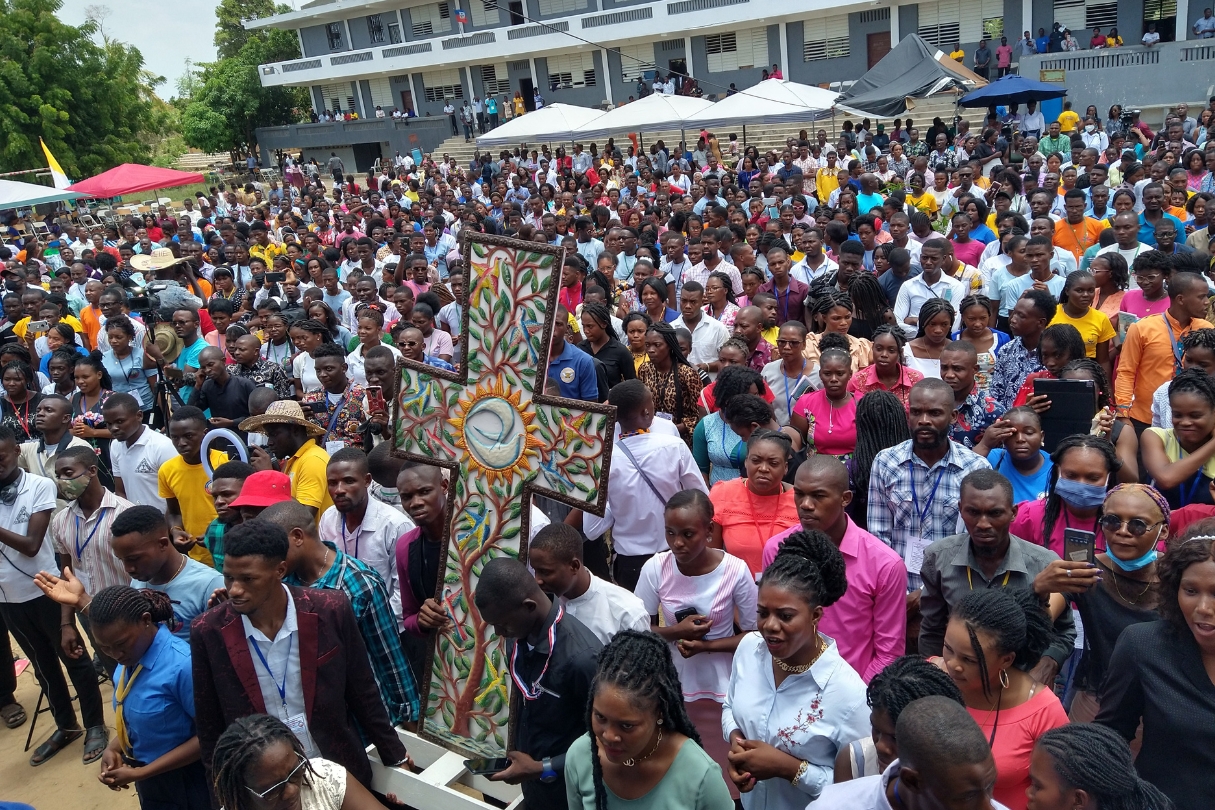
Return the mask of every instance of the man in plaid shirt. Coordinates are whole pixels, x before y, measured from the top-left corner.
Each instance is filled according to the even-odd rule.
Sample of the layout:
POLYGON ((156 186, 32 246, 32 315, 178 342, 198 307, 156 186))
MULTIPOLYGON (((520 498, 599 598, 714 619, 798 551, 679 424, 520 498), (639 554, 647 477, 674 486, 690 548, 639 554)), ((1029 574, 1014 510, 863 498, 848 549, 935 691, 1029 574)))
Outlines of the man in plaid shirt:
POLYGON ((321 542, 315 520, 307 507, 296 501, 284 501, 266 508, 258 518, 279 525, 288 533, 289 545, 285 583, 302 587, 342 590, 350 600, 370 661, 380 694, 393 724, 398 725, 418 718, 420 701, 416 683, 401 647, 394 613, 390 604, 387 588, 379 574, 365 563, 340 551, 333 544, 321 542))
POLYGON ((914 385, 909 396, 909 427, 913 438, 878 453, 872 464, 867 519, 869 532, 880 538, 904 558, 908 571, 909 607, 918 614, 918 590, 921 585, 920 573, 924 549, 933 542, 958 533, 959 502, 962 479, 972 470, 991 468, 986 459, 950 440, 949 435, 956 413, 953 389, 940 378, 925 378, 914 385))

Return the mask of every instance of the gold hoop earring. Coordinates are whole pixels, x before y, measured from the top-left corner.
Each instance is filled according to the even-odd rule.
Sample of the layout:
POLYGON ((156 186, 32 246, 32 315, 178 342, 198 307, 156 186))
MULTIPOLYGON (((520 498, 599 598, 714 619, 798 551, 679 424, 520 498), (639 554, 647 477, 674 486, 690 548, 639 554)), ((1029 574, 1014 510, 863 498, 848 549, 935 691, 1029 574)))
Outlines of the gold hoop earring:
POLYGON ((1010 682, 1008 674, 1006 669, 1000 671, 999 681, 1002 688, 1006 689, 1010 687, 1010 682))

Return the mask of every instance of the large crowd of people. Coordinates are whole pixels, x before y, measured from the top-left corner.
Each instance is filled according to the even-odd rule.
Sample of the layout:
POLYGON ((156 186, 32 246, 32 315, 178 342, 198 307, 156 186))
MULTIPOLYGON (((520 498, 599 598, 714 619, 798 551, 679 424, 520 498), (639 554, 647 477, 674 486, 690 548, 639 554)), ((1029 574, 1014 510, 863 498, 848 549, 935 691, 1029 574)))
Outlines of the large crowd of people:
POLYGON ((5 284, 0 356, 0 720, 16 729, 33 711, 17 702, 9 634, 32 664, 56 725, 30 756, 35 767, 77 743, 111 790, 134 786, 144 808, 376 808, 367 744, 385 765, 414 766, 395 729, 416 727, 429 647, 452 619, 437 598, 447 533, 449 472, 392 456, 390 410, 399 358, 447 371, 472 363, 462 333, 469 278, 462 238, 480 232, 564 248, 544 394, 614 405, 617 420, 603 516, 536 499, 527 556, 486 562, 471 601, 503 639, 515 704, 511 750, 489 778, 521 785, 526 808, 806 808, 1195 809, 1215 792, 1215 293, 1207 224, 1215 194, 1215 97, 1196 119, 1178 107, 1158 132, 1120 109, 1044 122, 1038 110, 992 109, 982 123, 846 122, 838 139, 807 131, 770 153, 704 131, 694 145, 520 147, 472 160, 385 161, 367 176, 290 174, 293 182, 225 187, 92 231, 65 216, 51 220, 52 238, 0 246, 5 284), (228 456, 220 428, 248 445, 247 462, 228 456), (109 724, 98 678, 113 681, 109 724))

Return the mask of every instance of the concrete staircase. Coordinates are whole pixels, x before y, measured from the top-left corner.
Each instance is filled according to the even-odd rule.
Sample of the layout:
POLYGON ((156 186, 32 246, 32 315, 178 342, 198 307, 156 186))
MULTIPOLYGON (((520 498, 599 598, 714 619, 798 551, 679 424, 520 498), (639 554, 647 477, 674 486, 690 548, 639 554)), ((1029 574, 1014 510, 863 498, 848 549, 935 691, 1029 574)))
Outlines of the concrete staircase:
MULTIPOLYGON (((834 117, 801 123, 768 125, 759 123, 746 126, 746 144, 757 146, 761 153, 773 149, 782 150, 788 137, 796 137, 801 129, 805 129, 812 135, 819 129, 826 129, 830 142, 835 143, 846 119, 859 124, 860 117, 837 113, 834 117)), ((938 116, 950 124, 956 108, 953 95, 941 95, 928 99, 917 99, 915 108, 907 114, 899 117, 905 119, 910 115, 922 133, 926 130, 934 117, 938 116)), ((478 151, 475 142, 466 142, 461 134, 441 143, 432 153, 437 161, 445 155, 456 158, 458 166, 466 166, 478 151)), ((650 145, 660 139, 673 148, 681 139, 681 132, 675 131, 640 132, 643 147, 648 151, 650 145)), ((724 149, 731 133, 737 134, 739 141, 743 142, 743 127, 739 125, 713 128, 724 149)), ((978 131, 985 109, 961 110, 964 118, 970 120, 972 131, 978 131)), ((623 149, 630 145, 626 132, 615 136, 615 143, 623 149)), ((699 130, 686 130, 684 134, 688 143, 695 143, 699 130)), ((593 141, 602 147, 607 138, 581 139, 586 146, 593 141)), ((481 147, 480 152, 498 153, 506 147, 481 147)), ((890 128, 892 119, 875 119, 872 123, 884 123, 890 128)), ((553 142, 551 148, 563 145, 570 151, 570 144, 553 142)), ((533 148, 539 144, 528 144, 533 148)))

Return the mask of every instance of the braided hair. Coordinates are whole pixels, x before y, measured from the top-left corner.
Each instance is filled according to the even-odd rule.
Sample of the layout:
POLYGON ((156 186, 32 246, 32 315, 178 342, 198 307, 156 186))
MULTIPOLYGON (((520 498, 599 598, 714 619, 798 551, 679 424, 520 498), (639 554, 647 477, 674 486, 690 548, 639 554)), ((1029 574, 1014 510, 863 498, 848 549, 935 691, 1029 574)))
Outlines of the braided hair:
POLYGON ((1070 324, 1059 323, 1048 326, 1042 333, 1036 353, 1039 364, 1045 365, 1042 361, 1042 341, 1048 341, 1059 350, 1066 352, 1069 360, 1076 360, 1087 356, 1084 339, 1076 328, 1070 324))
POLYGON ((1068 302, 1068 295, 1078 282, 1084 280, 1094 278, 1091 272, 1087 270, 1076 270, 1066 277, 1065 282, 1058 299, 1060 305, 1066 305, 1068 302))
MULTIPOLYGON (((848 293, 832 288, 824 291, 813 299, 811 310, 812 316, 820 316, 823 320, 821 326, 825 332, 826 326, 826 317, 831 310, 838 307, 846 310, 850 315, 853 311, 853 300, 848 293)), ((820 326, 816 319, 815 326, 820 326)))
POLYGON ((584 302, 582 306, 582 314, 591 317, 604 331, 611 340, 617 340, 618 336, 611 322, 610 311, 607 304, 596 302, 584 302))
MULTIPOLYGON (((880 451, 897 445, 910 439, 907 413, 899 399, 892 393, 882 390, 874 390, 861 397, 856 406, 857 443, 849 466, 852 478, 851 487, 854 494, 854 516, 859 516, 863 519, 867 508, 870 474, 874 459, 880 451)), ((896 335, 901 347, 904 340, 901 331, 890 327, 882 327, 892 329, 891 334, 896 335)))
POLYGON ((1170 382, 1168 390, 1170 402, 1176 393, 1190 393, 1205 399, 1211 407, 1215 409, 1215 382, 1202 370, 1198 368, 1190 368, 1182 371, 1170 382))
POLYGON ((699 734, 687 713, 679 675, 674 666, 669 644, 654 633, 624 630, 614 636, 599 654, 597 670, 591 686, 586 712, 586 726, 590 730, 591 757, 596 810, 608 810, 608 801, 598 749, 598 740, 594 730, 593 704, 598 690, 604 686, 613 686, 627 693, 635 704, 652 704, 656 710, 660 726, 674 733, 682 734, 697 745, 704 748, 699 734))
POLYGON ((824 532, 817 530, 794 532, 783 541, 772 563, 763 571, 762 585, 779 587, 802 595, 811 608, 831 606, 843 596, 847 588, 844 558, 838 548, 824 532))
POLYGON ((749 393, 753 385, 757 391, 764 391, 764 382, 762 376, 749 366, 741 365, 735 365, 727 367, 720 372, 713 391, 715 403, 719 409, 724 410, 732 399, 741 394, 749 393))
POLYGON ((947 314, 951 324, 955 318, 956 312, 952 304, 943 298, 931 298, 926 300, 922 306, 918 315, 917 338, 925 337, 925 327, 936 316, 943 313, 947 314))
POLYGON ((883 335, 889 336, 896 342, 897 350, 897 361, 898 365, 902 366, 903 353, 907 340, 905 333, 899 327, 886 323, 882 323, 873 330, 871 342, 883 335))
POLYGON ((328 343, 334 343, 334 336, 327 325, 316 319, 307 318, 293 323, 290 328, 299 330, 319 336, 323 344, 328 343))
POLYGON ((990 698, 990 676, 987 669, 985 653, 977 634, 981 630, 993 635, 995 650, 1000 654, 1014 653, 1013 667, 1026 672, 1038 662, 1054 638, 1053 624, 1049 615, 1030 589, 983 589, 966 593, 953 610, 952 617, 964 623, 976 658, 985 696, 990 698))
POLYGON ((917 655, 905 655, 894 660, 873 677, 866 690, 866 702, 871 709, 884 711, 892 725, 896 723, 901 712, 912 702, 920 698, 932 695, 947 697, 964 705, 963 696, 951 677, 940 668, 917 655))
POLYGON ((1209 328, 1195 329, 1181 336, 1178 340, 1184 350, 1188 350, 1194 348, 1201 348, 1206 349, 1215 354, 1215 329, 1209 328))
POLYGON ((1070 372, 1081 372, 1090 375, 1097 386, 1098 392, 1098 409, 1112 406, 1112 392, 1109 379, 1103 367, 1096 360, 1086 357, 1080 357, 1068 362, 1061 371, 1061 378, 1070 372))
MULTIPOLYGON (((664 340, 670 353, 672 377, 675 394, 675 400, 672 414, 676 423, 681 423, 684 417, 683 396, 684 384, 680 380, 679 366, 691 367, 680 346, 674 329, 669 323, 659 321, 651 324, 647 329, 647 333, 654 332, 664 340)), ((748 348, 746 355, 750 353, 748 348)))
POLYGON ((1139 777, 1135 769, 1132 756, 1126 741, 1109 727, 1092 723, 1073 723, 1047 731, 1037 742, 1037 748, 1047 754, 1056 774, 1068 787, 1084 790, 1102 810, 1174 810, 1174 803, 1155 786, 1139 777))
POLYGON ((716 271, 709 274, 705 282, 706 286, 709 279, 716 279, 724 286, 727 300, 730 303, 736 303, 736 297, 733 291, 732 282, 731 278, 725 273, 721 271, 716 271))
POLYGON ((220 805, 228 810, 251 810, 252 804, 245 801, 248 794, 246 784, 247 776, 251 770, 257 768, 265 751, 275 744, 282 743, 289 745, 304 763, 305 780, 309 783, 315 773, 300 742, 286 724, 277 718, 262 714, 255 714, 237 719, 220 735, 215 744, 212 762, 213 788, 220 805))
POLYGON ((863 321, 871 327, 884 323, 885 315, 890 308, 886 293, 879 283, 876 276, 871 273, 860 273, 852 278, 848 288, 848 293, 851 297, 857 318, 863 321))
MULTIPOLYGON (((1113 444, 1107 439, 1086 434, 1074 434, 1061 439, 1051 457, 1053 465, 1050 472, 1047 498, 1043 517, 1044 525, 1043 537, 1047 538, 1051 537, 1055 524, 1059 517, 1062 507, 1062 499, 1055 493, 1055 486, 1059 476, 1060 464, 1069 451, 1079 448, 1092 449, 1104 456, 1109 473, 1108 488, 1116 484, 1116 473, 1123 465, 1118 458, 1113 444)), ((1099 521, 1102 513, 1100 507, 1095 518, 1099 521)))
POLYGON ((89 622, 96 626, 105 626, 121 621, 132 624, 140 623, 144 614, 150 615, 153 622, 163 622, 172 630, 176 624, 170 597, 162 591, 150 589, 135 589, 128 586, 119 585, 105 587, 95 595, 89 605, 89 622))

